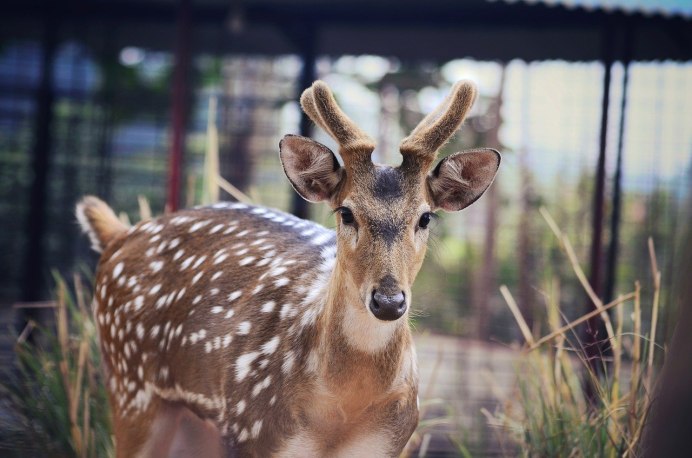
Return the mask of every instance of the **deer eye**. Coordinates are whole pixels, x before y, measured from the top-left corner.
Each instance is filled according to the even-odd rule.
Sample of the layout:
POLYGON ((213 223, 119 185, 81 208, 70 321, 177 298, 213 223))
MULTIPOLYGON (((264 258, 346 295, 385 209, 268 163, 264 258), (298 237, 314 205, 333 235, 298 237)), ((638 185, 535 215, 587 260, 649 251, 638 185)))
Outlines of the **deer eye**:
POLYGON ((345 207, 339 207, 337 210, 339 213, 341 217, 343 223, 347 225, 352 225, 355 221, 353 214, 351 210, 345 207))
POLYGON ((433 213, 427 212, 422 215, 421 216, 418 224, 419 228, 423 229, 427 228, 430 222, 434 217, 435 216, 433 213))

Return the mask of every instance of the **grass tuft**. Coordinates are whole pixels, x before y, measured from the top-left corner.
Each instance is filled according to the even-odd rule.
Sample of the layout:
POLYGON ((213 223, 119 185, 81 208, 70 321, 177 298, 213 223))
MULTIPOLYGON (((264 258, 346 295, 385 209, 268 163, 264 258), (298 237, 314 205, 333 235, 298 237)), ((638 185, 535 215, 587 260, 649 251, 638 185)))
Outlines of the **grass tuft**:
POLYGON ((16 358, 14 366, 5 369, 0 387, 4 410, 0 422, 0 456, 89 457, 112 457, 112 443, 107 395, 100 373, 100 356, 92 314, 87 308, 90 295, 79 277, 75 274, 72 292, 61 277, 55 273, 56 299, 52 304, 55 323, 42 327, 31 321, 18 337, 15 348, 16 358))
POLYGON ((529 330, 508 288, 501 286, 501 292, 517 322, 527 344, 517 369, 518 381, 515 397, 507 402, 495 413, 483 412, 491 425, 502 427, 509 433, 522 456, 607 457, 637 457, 639 440, 649 410, 656 371, 654 366, 655 330, 659 306, 661 273, 658 271, 653 243, 648 242, 653 275, 652 321, 648 336, 642 334, 642 301, 640 284, 636 283, 632 292, 621 296, 609 304, 603 304, 588 284, 568 240, 545 210, 541 209, 542 214, 555 234, 575 273, 594 305, 595 310, 569 323, 561 324, 561 314, 558 295, 552 294, 546 295, 547 319, 550 333, 537 339, 529 330), (605 321, 612 355, 602 361, 597 374, 588 358, 575 327, 597 314, 605 321), (585 386, 591 386, 595 392, 595 401, 590 401, 585 386), (615 326, 607 312, 610 308, 615 310, 615 326), (633 333, 622 333, 625 324, 633 333), (633 309, 631 314, 624 314, 624 307, 633 309))

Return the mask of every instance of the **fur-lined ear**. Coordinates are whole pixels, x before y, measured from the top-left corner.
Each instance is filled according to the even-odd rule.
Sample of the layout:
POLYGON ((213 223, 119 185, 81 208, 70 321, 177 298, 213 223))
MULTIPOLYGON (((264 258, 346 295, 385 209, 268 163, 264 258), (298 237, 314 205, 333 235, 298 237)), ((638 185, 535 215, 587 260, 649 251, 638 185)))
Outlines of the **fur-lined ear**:
POLYGON ((344 175, 343 169, 339 164, 337 158, 329 148, 311 139, 294 135, 287 135, 280 141, 280 157, 285 173, 295 190, 305 199, 311 202, 318 202, 328 200, 336 193, 344 175))
POLYGON ((457 153, 444 158, 427 178, 428 186, 435 208, 447 211, 458 211, 474 203, 485 191, 493 181, 499 166, 501 157, 498 151, 491 149, 480 149, 466 152, 457 153))

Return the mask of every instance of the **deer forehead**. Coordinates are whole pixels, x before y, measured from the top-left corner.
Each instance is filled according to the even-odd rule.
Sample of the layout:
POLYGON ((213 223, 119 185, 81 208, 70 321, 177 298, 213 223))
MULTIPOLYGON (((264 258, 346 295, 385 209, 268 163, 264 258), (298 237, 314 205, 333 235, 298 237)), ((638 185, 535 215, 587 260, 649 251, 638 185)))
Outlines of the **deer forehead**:
POLYGON ((343 200, 343 204, 358 207, 351 210, 360 210, 364 215, 374 219, 395 220, 405 219, 418 212, 420 207, 427 205, 425 189, 419 176, 407 173, 400 168, 383 165, 376 165, 365 172, 355 174, 347 193, 343 200))

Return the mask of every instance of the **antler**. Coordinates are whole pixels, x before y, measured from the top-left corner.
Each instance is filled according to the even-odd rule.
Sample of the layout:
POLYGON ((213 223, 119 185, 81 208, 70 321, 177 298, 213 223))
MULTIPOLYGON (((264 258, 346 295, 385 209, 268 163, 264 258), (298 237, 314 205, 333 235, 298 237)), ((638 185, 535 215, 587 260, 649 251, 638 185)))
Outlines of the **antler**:
POLYGON ((300 102, 304 111, 311 119, 331 136, 340 145, 340 153, 344 161, 345 165, 349 166, 355 162, 365 160, 370 161, 370 156, 375 147, 375 142, 351 121, 339 107, 329 87, 323 82, 318 80, 314 82, 312 86, 304 91, 301 97, 300 102))
POLYGON ((425 117, 411 133, 408 137, 404 138, 400 145, 400 151, 405 160, 414 159, 419 162, 421 167, 427 169, 437 156, 437 151, 459 128, 476 99, 477 91, 475 85, 469 81, 460 81, 455 83, 449 95, 436 109, 425 117))

